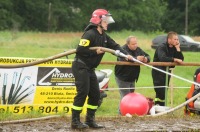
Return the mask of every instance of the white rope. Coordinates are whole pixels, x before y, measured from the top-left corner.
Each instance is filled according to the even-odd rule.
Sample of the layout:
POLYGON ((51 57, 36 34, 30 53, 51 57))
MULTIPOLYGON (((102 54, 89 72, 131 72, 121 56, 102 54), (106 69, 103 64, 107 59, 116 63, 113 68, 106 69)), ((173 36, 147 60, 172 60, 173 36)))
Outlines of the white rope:
MULTIPOLYGON (((13 65, 15 66, 5 65, 1 66, 0 64, 0 66, 5 68, 6 67, 12 68, 23 67, 33 65, 39 64, 47 61, 62 57, 67 55, 72 54, 76 52, 76 50, 73 50, 68 53, 62 53, 55 56, 51 57, 31 63, 26 65, 27 64, 23 65, 22 64, 18 65, 13 65)), ((167 72, 162 70, 149 65, 138 60, 133 58, 133 61, 137 62, 151 68, 159 71, 172 76, 185 81, 196 85, 200 86, 200 84, 197 83, 186 79, 181 77, 167 72)), ((194 100, 198 97, 200 96, 200 93, 196 95, 180 105, 174 108, 164 112, 153 115, 153 116, 157 116, 161 115, 174 111, 179 108, 183 107, 184 106, 188 103, 194 100)), ((56 115, 54 116, 43 117, 32 119, 28 119, 18 120, 15 122, 21 122, 34 121, 44 119, 48 119, 58 117, 61 115, 56 115)), ((115 51, 107 48, 103 48, 101 49, 105 51, 106 52, 108 52, 116 55, 119 56, 127 58, 127 56, 122 53, 118 51, 115 51)), ((0 124, 13 123, 16 121, 3 121, 5 122, 0 122, 0 124)), ((93 49, 95 49, 98 47, 93 47, 93 49)))
MULTIPOLYGON (((198 93, 198 94, 189 99, 185 102, 179 105, 174 108, 172 108, 163 112, 155 114, 156 115, 148 115, 153 117, 155 116, 159 116, 162 115, 167 114, 181 108, 182 107, 183 107, 188 104, 188 103, 193 101, 199 97, 200 97, 200 93, 198 93)), ((182 77, 176 75, 165 71, 149 65, 138 60, 134 58, 133 57, 133 61, 137 62, 151 68, 166 74, 170 75, 179 79, 190 83, 193 84, 200 86, 200 84, 197 83, 186 79, 182 77)), ((121 53, 120 55, 123 57, 128 58, 127 55, 125 55, 121 53)))
MULTIPOLYGON (((200 86, 200 84, 196 83, 197 82, 191 81, 189 80, 179 76, 165 71, 160 69, 147 64, 148 63, 144 63, 134 58, 133 57, 133 61, 137 62, 151 68, 161 72, 169 75, 179 79, 190 83, 193 84, 200 86)), ((120 56, 123 57, 128 58, 127 55, 126 55, 122 53, 120 53, 120 56)))
MULTIPOLYGON (((167 88, 171 88, 171 87, 165 86, 154 86, 156 87, 152 86, 148 86, 150 87, 137 87, 133 88, 135 87, 131 88, 105 88, 107 89, 101 88, 100 90, 106 91, 107 90, 111 91, 109 90, 113 91, 111 90, 115 91, 113 90, 127 89, 137 89, 135 90, 140 89, 146 89, 157 88, 161 88, 166 87, 167 88)), ((191 87, 189 87, 172 87, 173 89, 187 89, 191 87)))
POLYGON ((193 101, 199 97, 200 97, 200 93, 198 93, 198 94, 189 99, 185 102, 184 102, 181 104, 175 107, 163 112, 158 113, 154 115, 146 115, 148 116, 152 116, 153 117, 162 115, 167 114, 174 111, 179 109, 183 107, 188 104, 188 103, 193 101))

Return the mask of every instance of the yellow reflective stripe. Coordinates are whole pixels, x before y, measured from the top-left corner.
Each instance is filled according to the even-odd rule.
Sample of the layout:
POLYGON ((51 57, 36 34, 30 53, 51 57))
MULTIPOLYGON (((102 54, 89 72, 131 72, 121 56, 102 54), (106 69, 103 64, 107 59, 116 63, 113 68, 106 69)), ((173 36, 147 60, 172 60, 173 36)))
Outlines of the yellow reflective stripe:
POLYGON ((98 106, 88 105, 87 104, 87 108, 93 109, 94 110, 98 108, 98 106))
POLYGON ((89 46, 90 42, 89 40, 85 39, 81 39, 79 45, 81 46, 85 46, 83 47, 89 46))
POLYGON ((194 116, 196 114, 194 113, 190 113, 190 116, 194 116))
POLYGON ((82 107, 74 106, 73 104, 72 109, 77 110, 82 110, 84 108, 82 107))
POLYGON ((165 100, 162 100, 158 98, 155 98, 154 101, 165 102, 165 100))

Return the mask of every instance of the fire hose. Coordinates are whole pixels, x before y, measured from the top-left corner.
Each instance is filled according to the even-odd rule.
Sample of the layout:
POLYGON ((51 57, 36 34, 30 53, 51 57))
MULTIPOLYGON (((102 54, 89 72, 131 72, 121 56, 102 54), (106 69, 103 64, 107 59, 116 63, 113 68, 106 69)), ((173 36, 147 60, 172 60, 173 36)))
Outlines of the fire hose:
MULTIPOLYGON (((0 68, 13 68, 26 67, 35 65, 39 64, 56 59, 69 55, 76 53, 76 50, 74 49, 72 50, 66 51, 62 53, 46 58, 41 59, 28 63, 12 65, 0 65, 0 68)), ((150 65, 147 64, 149 63, 144 63, 134 58, 131 59, 133 59, 132 61, 136 62, 143 65, 159 71, 166 74, 170 75, 181 80, 183 80, 192 84, 194 84, 200 86, 200 84, 197 83, 186 79, 176 75, 157 68, 150 65)), ((153 117, 162 115, 167 114, 176 110, 177 110, 186 105, 190 102, 193 101, 199 97, 200 97, 200 93, 191 98, 185 102, 175 107, 160 113, 158 113, 154 115, 147 115, 153 117)), ((54 116, 44 117, 32 119, 19 120, 13 121, 0 122, 0 124, 13 123, 17 123, 29 121, 33 121, 42 119, 46 119, 58 117, 58 115, 56 115, 54 116)), ((101 50, 104 50, 102 51, 107 52, 117 56, 127 58, 127 55, 124 54, 117 50, 116 51, 108 48, 105 48, 101 47, 101 50)), ((92 50, 96 50, 100 47, 93 47, 89 48, 92 50)))

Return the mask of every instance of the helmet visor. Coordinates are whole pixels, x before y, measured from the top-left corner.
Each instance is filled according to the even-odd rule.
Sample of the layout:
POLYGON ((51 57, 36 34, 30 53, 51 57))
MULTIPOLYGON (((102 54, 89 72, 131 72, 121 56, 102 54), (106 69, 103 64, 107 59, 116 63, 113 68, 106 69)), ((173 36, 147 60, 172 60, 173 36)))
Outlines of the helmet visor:
POLYGON ((111 15, 103 15, 102 18, 102 20, 107 22, 108 24, 115 23, 115 22, 111 15))

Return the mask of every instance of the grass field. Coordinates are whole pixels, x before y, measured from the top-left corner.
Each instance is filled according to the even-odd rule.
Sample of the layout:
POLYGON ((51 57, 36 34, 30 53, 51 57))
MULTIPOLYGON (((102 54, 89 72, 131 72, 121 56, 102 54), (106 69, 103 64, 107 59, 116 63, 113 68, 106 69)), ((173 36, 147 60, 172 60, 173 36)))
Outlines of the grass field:
MULTIPOLYGON (((51 33, 29 32, 12 32, 6 31, 4 32, 0 32, 0 56, 5 57, 17 57, 40 58, 45 58, 66 51, 70 49, 74 49, 78 43, 82 33, 51 33)), ((155 49, 151 49, 151 40, 156 36, 160 34, 165 34, 161 32, 151 33, 146 34, 138 31, 134 32, 130 31, 123 31, 121 32, 114 32, 108 33, 116 42, 122 45, 125 43, 125 39, 130 35, 134 35, 138 38, 138 42, 140 47, 151 56, 151 59, 153 59, 155 49)), ((151 75, 151 69, 145 66, 141 66, 141 70, 140 77, 136 85, 136 91, 145 95, 154 99, 155 93, 152 86, 153 86, 151 75), (143 88, 145 87, 152 87, 150 88, 143 88)), ((97 115, 104 115, 102 116, 111 115, 117 115, 119 102, 119 92, 116 90, 107 91, 108 97, 104 101, 102 105, 98 110, 97 115)), ((197 66, 189 66, 185 67, 181 66, 177 66, 173 72, 177 75, 185 78, 191 80, 193 79, 193 74, 197 66)), ((185 97, 188 89, 182 88, 175 88, 173 95, 173 106, 177 106, 179 104, 185 101, 185 97)), ((199 52, 183 52, 185 58, 185 62, 200 62, 200 57, 199 52)), ((175 87, 190 87, 191 84, 175 78, 173 78, 171 84, 175 87)), ((116 57, 110 54, 106 53, 102 61, 116 61, 116 57)), ((110 81, 109 88, 115 88, 117 87, 116 83, 114 79, 114 73, 113 73, 110 81)), ((113 70, 115 65, 101 65, 96 69, 108 68, 113 70)), ((168 90, 168 106, 172 105, 171 104, 170 99, 170 90, 168 90)), ((193 37, 195 40, 200 41, 200 37, 193 37)), ((75 55, 70 55, 68 59, 73 59, 75 55)), ((182 110, 177 113, 183 114, 182 110)))

